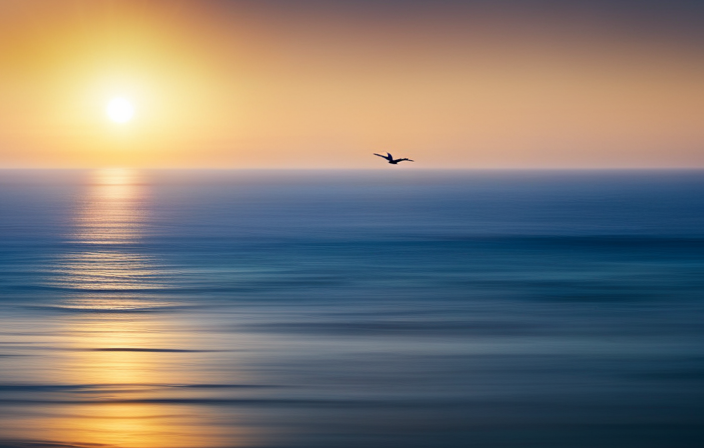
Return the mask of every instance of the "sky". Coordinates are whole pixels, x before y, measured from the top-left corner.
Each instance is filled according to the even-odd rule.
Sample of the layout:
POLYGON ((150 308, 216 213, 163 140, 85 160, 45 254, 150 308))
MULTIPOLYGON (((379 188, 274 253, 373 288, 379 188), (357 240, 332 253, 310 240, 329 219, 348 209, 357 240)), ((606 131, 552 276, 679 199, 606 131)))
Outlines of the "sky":
POLYGON ((111 167, 186 168, 390 168, 372 152, 388 152, 417 161, 394 168, 541 169, 566 168, 704 168, 704 3, 696 1, 575 0, 469 1, 431 0, 130 1, 0 0, 0 168, 76 168, 111 167), (136 112, 128 123, 114 123, 105 113, 108 102, 117 97, 128 99, 136 112))

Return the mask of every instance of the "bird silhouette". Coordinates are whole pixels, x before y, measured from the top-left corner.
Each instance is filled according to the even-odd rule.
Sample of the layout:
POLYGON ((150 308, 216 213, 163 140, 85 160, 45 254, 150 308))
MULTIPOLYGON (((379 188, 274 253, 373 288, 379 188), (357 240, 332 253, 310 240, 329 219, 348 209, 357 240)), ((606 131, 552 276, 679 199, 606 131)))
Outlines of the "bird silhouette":
POLYGON ((392 155, 391 154, 387 152, 386 156, 380 154, 374 153, 374 155, 381 157, 387 160, 389 164, 397 164, 402 161, 407 161, 414 162, 413 160, 406 158, 394 159, 392 155))

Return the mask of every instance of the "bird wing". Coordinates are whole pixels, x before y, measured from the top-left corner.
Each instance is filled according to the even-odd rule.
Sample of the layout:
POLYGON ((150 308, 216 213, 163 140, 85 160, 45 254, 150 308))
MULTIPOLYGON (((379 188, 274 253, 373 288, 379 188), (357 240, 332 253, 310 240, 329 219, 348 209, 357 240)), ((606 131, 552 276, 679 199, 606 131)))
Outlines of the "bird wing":
POLYGON ((389 160, 393 160, 393 156, 389 153, 387 151, 387 159, 389 160))
POLYGON ((382 155, 380 154, 374 153, 374 155, 381 157, 385 159, 388 159, 387 156, 382 155))

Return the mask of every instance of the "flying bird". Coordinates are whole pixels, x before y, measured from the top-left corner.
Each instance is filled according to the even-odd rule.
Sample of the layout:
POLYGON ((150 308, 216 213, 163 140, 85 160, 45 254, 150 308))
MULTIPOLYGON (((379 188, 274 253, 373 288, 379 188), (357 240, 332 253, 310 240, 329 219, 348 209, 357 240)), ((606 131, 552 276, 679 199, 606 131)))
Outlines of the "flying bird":
POLYGON ((408 161, 413 162, 413 160, 406 158, 394 159, 392 155, 391 154, 387 152, 386 156, 380 154, 374 153, 374 155, 381 157, 387 160, 389 164, 397 164, 402 161, 408 161))

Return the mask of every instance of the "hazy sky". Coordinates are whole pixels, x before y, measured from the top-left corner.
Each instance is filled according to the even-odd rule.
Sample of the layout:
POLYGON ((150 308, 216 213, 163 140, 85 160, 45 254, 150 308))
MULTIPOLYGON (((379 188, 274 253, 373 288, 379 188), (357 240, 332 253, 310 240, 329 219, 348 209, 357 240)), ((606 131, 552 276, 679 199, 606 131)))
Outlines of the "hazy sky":
POLYGON ((300 1, 66 1, 0 0, 0 167, 98 167, 109 166, 251 168, 387 168, 372 152, 388 151, 417 161, 397 168, 704 167, 704 1, 591 0, 586 1, 411 1, 356 0, 300 1), (121 125, 106 119, 105 106, 112 97, 127 97, 137 110, 132 121, 121 125))

